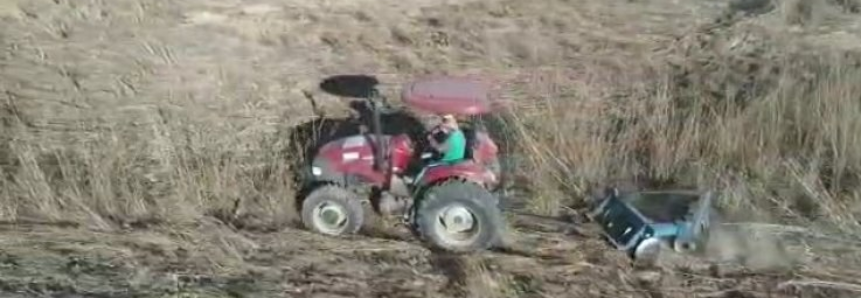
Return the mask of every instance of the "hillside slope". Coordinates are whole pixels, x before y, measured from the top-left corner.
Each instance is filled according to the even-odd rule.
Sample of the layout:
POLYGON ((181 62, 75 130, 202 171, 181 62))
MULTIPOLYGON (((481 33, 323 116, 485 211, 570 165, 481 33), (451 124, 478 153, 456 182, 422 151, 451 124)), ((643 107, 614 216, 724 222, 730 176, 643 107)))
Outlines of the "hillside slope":
POLYGON ((0 291, 7 297, 854 297, 861 289, 861 254, 852 232, 861 224, 861 187, 855 181, 861 168, 859 105, 861 30, 857 1, 742 1, 476 0, 372 0, 291 1, 115 0, 0 0, 0 209, 0 291), (346 100, 322 93, 316 86, 325 77, 343 73, 377 75, 392 93, 399 84, 423 73, 478 74, 498 81, 511 105, 513 155, 524 161, 510 171, 524 177, 519 186, 530 189, 521 213, 574 214, 591 186, 636 175, 636 183, 720 187, 727 195, 722 204, 732 219, 806 225, 806 229, 760 225, 716 247, 715 260, 681 260, 659 269, 633 270, 622 254, 607 249, 589 223, 513 215, 512 249, 467 256, 434 255, 385 221, 365 235, 344 239, 325 238, 296 228, 290 163, 299 157, 290 133, 321 115, 340 118, 351 113, 346 100))

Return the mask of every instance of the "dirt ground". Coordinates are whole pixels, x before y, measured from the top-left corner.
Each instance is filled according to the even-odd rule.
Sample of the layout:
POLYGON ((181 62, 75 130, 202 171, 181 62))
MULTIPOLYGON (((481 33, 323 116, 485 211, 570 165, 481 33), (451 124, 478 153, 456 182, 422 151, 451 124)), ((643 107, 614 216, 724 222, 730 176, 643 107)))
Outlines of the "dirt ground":
POLYGON ((433 254, 408 237, 374 235, 335 239, 292 229, 270 233, 252 233, 237 231, 214 222, 204 222, 198 228, 139 230, 107 233, 38 225, 3 226, 1 281, 4 297, 568 297, 573 295, 591 297, 851 297, 858 288, 851 285, 858 277, 856 260, 861 257, 851 242, 838 245, 842 250, 819 250, 821 256, 810 252, 791 252, 764 238, 748 238, 746 244, 725 242, 724 256, 737 252, 749 260, 675 260, 660 269, 633 270, 622 254, 608 250, 593 231, 583 230, 537 228, 534 223, 520 225, 518 241, 507 250, 462 256, 433 254))
MULTIPOLYGON (((561 71, 568 82, 587 88, 612 90, 612 82, 598 72, 632 81, 643 75, 632 65, 657 62, 658 57, 695 53, 685 59, 709 59, 706 49, 723 48, 734 52, 756 52, 759 44, 792 38, 792 46, 828 51, 861 51, 861 24, 857 2, 821 0, 799 5, 799 1, 555 0, 349 0, 209 0, 0 0, 0 89, 36 134, 41 149, 69 146, 101 131, 124 126, 158 129, 159 115, 179 115, 183 124, 207 132, 198 136, 211 147, 231 148, 238 155, 259 151, 261 135, 276 135, 319 114, 343 115, 351 112, 343 100, 319 91, 317 85, 323 77, 339 74, 374 74, 392 90, 413 76, 435 73, 478 74, 509 82, 541 79, 534 74, 561 71)), ((510 250, 463 256, 433 254, 396 228, 342 240, 316 235, 289 225, 267 231, 237 229, 206 215, 193 225, 131 226, 109 232, 92 228, 93 224, 41 224, 10 220, 0 225, 0 286, 3 297, 518 297, 723 297, 856 297, 861 290, 861 250, 856 242, 806 231, 787 235, 771 232, 727 240, 725 247, 716 247, 716 260, 675 260, 664 268, 633 269, 623 254, 608 249, 588 222, 512 216, 514 231, 510 250)), ((158 155, 168 148, 155 139, 139 150, 158 155)))

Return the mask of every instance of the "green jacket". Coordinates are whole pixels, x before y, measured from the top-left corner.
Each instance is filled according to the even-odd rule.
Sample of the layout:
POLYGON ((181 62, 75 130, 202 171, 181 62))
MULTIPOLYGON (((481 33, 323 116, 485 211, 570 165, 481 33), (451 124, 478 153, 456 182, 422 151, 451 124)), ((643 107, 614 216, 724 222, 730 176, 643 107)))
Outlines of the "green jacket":
POLYGON ((466 141, 464 133, 459 129, 450 132, 446 138, 445 142, 447 149, 441 160, 441 161, 445 163, 452 164, 460 161, 465 158, 466 145, 466 141))

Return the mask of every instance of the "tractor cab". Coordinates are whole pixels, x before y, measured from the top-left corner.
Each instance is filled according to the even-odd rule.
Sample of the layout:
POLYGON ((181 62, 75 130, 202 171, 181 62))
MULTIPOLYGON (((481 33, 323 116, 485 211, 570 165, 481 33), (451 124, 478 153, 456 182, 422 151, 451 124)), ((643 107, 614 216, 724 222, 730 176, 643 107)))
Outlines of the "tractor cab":
MULTIPOLYGON (((489 86, 476 80, 452 77, 437 77, 428 79, 413 81, 404 86, 401 95, 402 101, 411 109, 419 113, 442 114, 452 114, 458 118, 467 141, 465 161, 492 167, 498 167, 496 157, 499 149, 479 120, 484 115, 495 111, 497 107, 492 100, 489 86)), ((431 152, 424 150, 423 159, 432 156, 431 152)))

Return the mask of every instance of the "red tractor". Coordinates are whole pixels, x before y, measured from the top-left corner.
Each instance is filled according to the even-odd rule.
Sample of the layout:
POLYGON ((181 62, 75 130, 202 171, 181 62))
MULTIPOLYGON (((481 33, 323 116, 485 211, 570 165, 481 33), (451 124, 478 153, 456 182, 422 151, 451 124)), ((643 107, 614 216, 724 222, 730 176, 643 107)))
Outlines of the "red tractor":
MULTIPOLYGON (((492 190, 499 186, 500 169, 497 157, 498 147, 483 127, 467 121, 461 127, 467 138, 467 152, 464 161, 453 164, 433 164, 431 148, 419 140, 414 141, 408 134, 383 135, 380 113, 386 108, 384 98, 374 89, 365 101, 371 113, 371 132, 343 137, 320 146, 307 169, 306 190, 300 200, 302 222, 306 228, 319 233, 335 236, 358 233, 365 219, 364 205, 370 204, 378 214, 385 216, 401 216, 415 234, 435 248, 456 252, 463 252, 487 249, 499 243, 503 229, 503 219, 498 199, 492 190)), ((458 78, 442 77, 417 81, 405 85, 401 95, 403 103, 413 111, 455 115, 474 118, 492 111, 495 106, 490 99, 487 87, 476 81, 458 78)))

